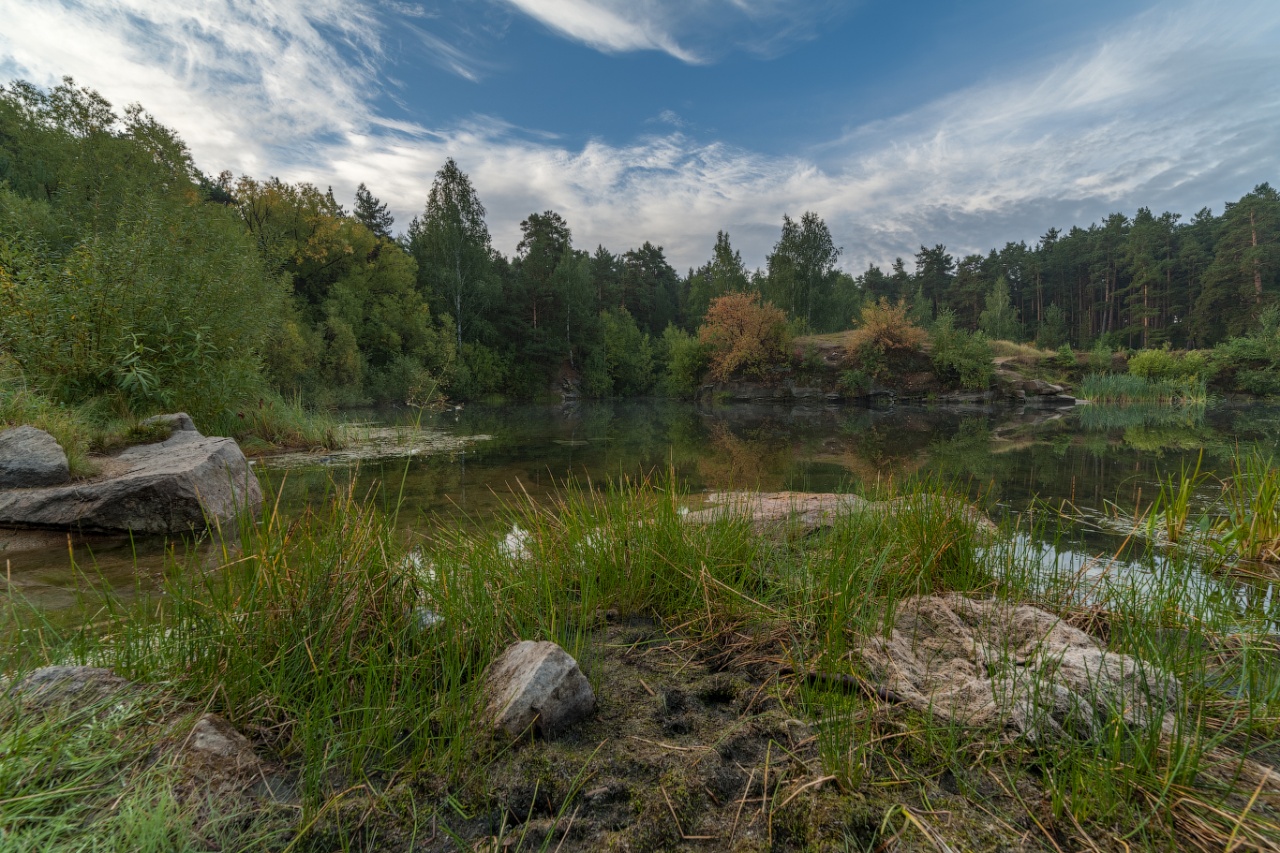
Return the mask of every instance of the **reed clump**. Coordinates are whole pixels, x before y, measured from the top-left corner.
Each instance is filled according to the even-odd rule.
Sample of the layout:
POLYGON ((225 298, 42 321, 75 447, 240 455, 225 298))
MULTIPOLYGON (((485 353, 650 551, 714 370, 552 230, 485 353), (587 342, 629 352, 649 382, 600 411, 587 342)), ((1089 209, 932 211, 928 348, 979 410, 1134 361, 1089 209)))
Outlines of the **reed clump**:
POLYGON ((1202 405, 1208 401, 1207 382, 1200 376, 1153 378, 1134 374, 1094 373, 1085 377, 1080 386, 1080 397, 1098 403, 1128 404, 1139 403, 1154 403, 1170 405, 1202 405))

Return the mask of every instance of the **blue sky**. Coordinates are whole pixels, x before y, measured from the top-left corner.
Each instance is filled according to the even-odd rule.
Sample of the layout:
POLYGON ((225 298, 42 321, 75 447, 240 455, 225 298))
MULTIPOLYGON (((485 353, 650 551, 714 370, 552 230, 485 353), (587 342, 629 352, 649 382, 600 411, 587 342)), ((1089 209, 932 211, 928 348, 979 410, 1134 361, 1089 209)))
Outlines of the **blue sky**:
POLYGON ((726 229, 750 265, 760 265, 777 237, 782 216, 814 209, 827 220, 852 272, 942 241, 957 255, 994 246, 1146 205, 1187 214, 1237 198, 1261 181, 1280 181, 1280 3, 1112 0, 934 3, 774 0, 224 0, 0 0, 0 78, 22 77, 47 86, 68 73, 118 104, 138 101, 185 138, 203 169, 314 181, 348 200, 361 180, 391 206, 401 227, 421 208, 436 168, 450 155, 473 177, 498 248, 513 252, 521 219, 534 210, 556 209, 568 219, 579 247, 622 251, 650 239, 682 270, 707 259, 717 230, 726 229))

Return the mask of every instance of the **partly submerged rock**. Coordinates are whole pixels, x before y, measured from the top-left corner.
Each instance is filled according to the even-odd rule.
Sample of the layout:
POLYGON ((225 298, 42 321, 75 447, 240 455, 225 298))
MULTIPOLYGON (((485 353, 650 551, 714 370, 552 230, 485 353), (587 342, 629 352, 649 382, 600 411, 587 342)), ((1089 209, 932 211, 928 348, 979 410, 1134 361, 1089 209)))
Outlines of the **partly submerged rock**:
POLYGON ((256 512, 261 506, 263 492, 234 439, 201 436, 198 432, 182 430, 161 442, 131 447, 104 462, 104 475, 94 480, 63 486, 0 491, 0 526, 71 529, 92 532, 133 531, 143 533, 171 533, 233 523, 240 512, 256 512))
POLYGON ((911 598, 900 603, 889 636, 878 634, 865 639, 858 651, 879 686, 913 708, 962 725, 1007 727, 1035 741, 1069 737, 1088 739, 1098 734, 1109 720, 1120 719, 1138 727, 1153 722, 1168 728, 1179 691, 1178 681, 1138 658, 1106 651, 1085 633, 1064 623, 1059 617, 1038 608, 993 600, 977 600, 954 594, 911 598))
POLYGON ((53 436, 28 424, 0 432, 0 488, 27 488, 59 485, 69 481, 70 475, 66 453, 53 436))
POLYGON ((851 494, 811 493, 786 491, 773 493, 753 492, 712 492, 706 499, 715 506, 687 513, 684 517, 685 523, 704 524, 726 517, 747 517, 757 532, 762 534, 793 533, 805 535, 830 526, 841 516, 863 513, 881 513, 890 515, 906 512, 918 512, 937 517, 954 516, 973 528, 981 537, 990 537, 998 533, 998 527, 977 509, 958 500, 944 496, 927 494, 906 496, 886 501, 874 502, 851 494))
POLYGON ((549 738, 593 713, 595 709, 595 698, 589 683, 572 656, 554 642, 521 641, 510 647, 492 663, 485 677, 484 690, 486 705, 484 716, 489 723, 515 738, 530 730, 538 736, 549 738))
POLYGON ((705 524, 726 517, 747 517, 758 532, 793 530, 803 534, 831 525, 836 518, 863 510, 869 503, 859 496, 846 494, 808 493, 785 491, 773 493, 753 492, 714 492, 707 495, 708 503, 718 504, 709 508, 690 512, 683 517, 686 523, 705 524))

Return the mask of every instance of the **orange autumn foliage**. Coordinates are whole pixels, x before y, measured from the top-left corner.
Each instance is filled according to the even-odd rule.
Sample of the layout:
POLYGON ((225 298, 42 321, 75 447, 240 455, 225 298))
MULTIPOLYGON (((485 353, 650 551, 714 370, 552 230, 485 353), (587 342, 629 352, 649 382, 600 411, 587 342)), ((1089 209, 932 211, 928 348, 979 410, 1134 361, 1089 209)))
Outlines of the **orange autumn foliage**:
POLYGON ((786 315, 771 304, 761 304, 759 293, 732 292, 717 298, 710 304, 704 323, 698 330, 699 341, 707 347, 712 379, 725 381, 735 374, 760 375, 771 365, 786 363, 787 338, 786 315))
POLYGON ((867 304, 862 308, 857 327, 849 337, 849 349, 853 352, 881 355, 894 350, 920 351, 929 338, 927 332, 914 324, 908 316, 908 309, 904 301, 893 303, 882 297, 878 302, 867 304))

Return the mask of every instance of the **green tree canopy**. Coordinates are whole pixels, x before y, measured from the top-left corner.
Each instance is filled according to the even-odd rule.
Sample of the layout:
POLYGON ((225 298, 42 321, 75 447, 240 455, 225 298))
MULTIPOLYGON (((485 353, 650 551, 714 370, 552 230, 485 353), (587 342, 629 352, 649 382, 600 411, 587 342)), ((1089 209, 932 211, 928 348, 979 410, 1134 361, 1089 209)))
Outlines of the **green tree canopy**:
POLYGON ((493 297, 494 285, 492 271, 490 237, 485 218, 485 210, 467 176, 450 157, 436 174, 423 214, 411 222, 407 235, 408 250, 418 262, 420 289, 429 296, 437 311, 447 311, 454 319, 456 344, 460 349, 465 338, 475 340, 474 331, 480 315, 493 297))

